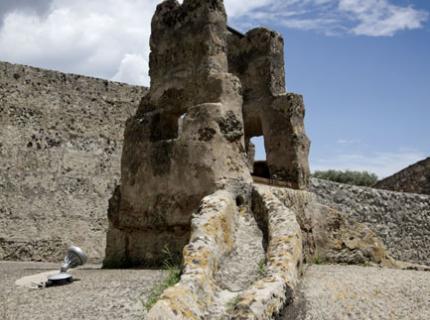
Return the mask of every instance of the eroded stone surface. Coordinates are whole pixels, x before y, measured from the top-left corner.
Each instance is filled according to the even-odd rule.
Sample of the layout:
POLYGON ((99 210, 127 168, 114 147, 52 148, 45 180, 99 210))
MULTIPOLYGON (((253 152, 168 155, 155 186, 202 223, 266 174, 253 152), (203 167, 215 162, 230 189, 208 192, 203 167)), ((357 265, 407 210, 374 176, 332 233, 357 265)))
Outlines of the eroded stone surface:
POLYGON ((316 261, 321 262, 360 264, 370 263, 388 267, 400 268, 407 266, 397 261, 392 257, 382 241, 369 227, 362 223, 349 219, 348 214, 326 206, 319 203, 317 197, 313 194, 309 192, 277 187, 270 187, 266 186, 285 206, 292 209, 295 213, 303 234, 303 246, 304 258, 308 263, 312 263, 316 261))
POLYGON ((260 276, 261 266, 265 264, 265 251, 263 247, 263 235, 250 209, 242 206, 236 218, 235 229, 233 234, 235 242, 233 251, 223 261, 216 276, 216 280, 221 288, 234 292, 238 292, 245 289, 260 276))
POLYGON ((302 235, 300 227, 296 219, 296 214, 291 210, 283 205, 267 186, 255 186, 253 197, 253 201, 258 202, 258 205, 254 205, 254 213, 262 229, 266 234, 266 268, 264 276, 241 293, 238 297, 238 302, 231 314, 231 319, 270 319, 278 314, 293 295, 299 281, 301 265, 302 265, 302 235))
POLYGON ((308 159, 309 143, 304 130, 304 104, 301 96, 285 92, 283 53, 283 40, 279 34, 263 28, 252 30, 244 37, 227 27, 223 0, 208 1, 186 0, 181 4, 174 0, 167 0, 158 5, 152 21, 150 65, 151 87, 134 116, 127 120, 121 166, 121 185, 112 198, 109 213, 109 226, 105 266, 147 265, 160 263, 162 247, 166 247, 173 252, 179 253, 189 237, 191 216, 202 198, 218 190, 225 189, 249 202, 252 183, 250 174, 252 147, 249 140, 253 135, 264 134, 270 172, 273 179, 284 180, 290 188, 307 189, 309 173, 308 159))
POLYGON ((363 223, 379 237, 387 248, 390 255, 399 260, 430 265, 430 249, 428 245, 430 241, 430 196, 401 193, 340 184, 322 180, 313 179, 311 189, 317 196, 319 202, 343 212, 347 218, 357 222, 363 223))
POLYGON ((207 317, 210 306, 215 303, 214 299, 221 290, 215 280, 215 274, 219 267, 221 260, 233 251, 234 237, 233 233, 235 216, 237 212, 237 207, 231 194, 226 191, 220 191, 204 198, 198 211, 193 215, 191 238, 183 253, 184 261, 183 273, 179 283, 165 291, 159 300, 149 312, 148 319, 202 319, 207 317))
POLYGON ((243 112, 245 128, 245 138, 247 142, 254 136, 264 136, 264 140, 268 167, 272 179, 285 181, 288 187, 299 189, 306 189, 308 185, 309 173, 308 155, 310 144, 304 129, 304 119, 305 113, 303 97, 292 93, 286 93, 284 65, 284 42, 282 37, 279 33, 263 28, 258 28, 250 31, 243 36, 231 32, 228 38, 228 58, 230 71, 239 77, 242 85, 243 99, 243 112))
POLYGON ((101 261, 104 255, 107 201, 120 178, 119 165, 125 119, 135 112, 138 103, 147 90, 143 87, 133 86, 105 80, 0 62, 0 252, 0 259, 17 260, 58 261, 62 259, 65 251, 70 244, 75 244, 83 248, 92 261, 101 261))

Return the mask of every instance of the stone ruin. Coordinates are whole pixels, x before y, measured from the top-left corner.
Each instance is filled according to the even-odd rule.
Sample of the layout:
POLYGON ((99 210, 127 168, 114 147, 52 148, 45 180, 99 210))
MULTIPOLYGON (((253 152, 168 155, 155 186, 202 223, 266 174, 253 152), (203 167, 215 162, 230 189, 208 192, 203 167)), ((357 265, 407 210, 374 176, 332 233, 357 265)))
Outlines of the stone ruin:
POLYGON ((286 186, 296 189, 306 190, 309 179, 308 153, 310 143, 304 131, 304 103, 301 95, 286 92, 285 81, 283 39, 279 33, 263 28, 253 29, 244 35, 228 27, 223 1, 185 0, 182 5, 174 0, 166 0, 158 6, 152 21, 150 68, 151 85, 149 93, 143 98, 135 115, 127 120, 121 165, 121 183, 110 200, 109 213, 109 227, 105 262, 105 266, 158 265, 164 249, 180 254, 190 238, 191 218, 203 198, 219 190, 228 190, 238 202, 249 202, 252 186, 254 147, 251 142, 252 137, 263 135, 270 178, 284 182, 286 186))
POLYGON ((303 263, 317 260, 338 263, 370 263, 392 267, 404 267, 387 253, 381 240, 366 225, 348 220, 340 212, 318 202, 314 194, 308 192, 309 178, 308 152, 310 144, 304 129, 304 106, 302 96, 285 91, 283 39, 278 33, 262 28, 253 29, 244 35, 228 27, 223 0, 185 0, 181 5, 175 0, 167 0, 158 5, 152 23, 150 66, 151 86, 148 94, 143 97, 136 113, 126 123, 121 164, 121 181, 109 202, 108 216, 109 222, 104 267, 159 266, 172 257, 181 257, 181 275, 179 283, 165 290, 148 314, 149 319, 270 319, 280 314, 293 298, 302 273, 303 263), (264 135, 268 164, 254 163, 254 149, 250 138, 264 135), (267 180, 252 176, 258 174, 265 173, 267 180))

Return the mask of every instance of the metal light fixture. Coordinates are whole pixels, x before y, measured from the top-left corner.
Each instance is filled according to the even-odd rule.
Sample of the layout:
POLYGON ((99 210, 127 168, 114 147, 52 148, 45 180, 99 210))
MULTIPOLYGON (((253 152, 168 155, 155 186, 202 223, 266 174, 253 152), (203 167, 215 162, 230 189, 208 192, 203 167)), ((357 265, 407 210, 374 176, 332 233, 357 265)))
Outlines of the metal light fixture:
POLYGON ((66 272, 71 268, 74 268, 82 265, 87 262, 87 257, 85 253, 78 247, 74 246, 70 246, 64 259, 63 264, 60 269, 60 273, 53 275, 48 277, 47 285, 60 285, 69 283, 73 281, 72 275, 66 272))

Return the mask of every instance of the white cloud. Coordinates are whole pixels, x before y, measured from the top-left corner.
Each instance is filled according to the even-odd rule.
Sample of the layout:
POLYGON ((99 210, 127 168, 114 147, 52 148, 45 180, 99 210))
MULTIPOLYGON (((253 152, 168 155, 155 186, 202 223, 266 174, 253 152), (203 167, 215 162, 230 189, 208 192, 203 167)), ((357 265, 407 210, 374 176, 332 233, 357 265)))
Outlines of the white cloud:
POLYGON ((340 0, 339 5, 339 9, 344 12, 348 13, 352 15, 351 19, 358 21, 358 25, 352 28, 351 32, 358 35, 377 36, 392 36, 397 32, 403 30, 420 28, 427 19, 429 14, 426 12, 417 10, 409 6, 407 7, 403 7, 391 4, 386 0, 340 0))
POLYGON ((361 140, 357 139, 339 139, 335 142, 338 144, 343 145, 351 145, 360 144, 361 142, 361 140))
MULTIPOLYGON (((5 17, 3 25, 0 30, 0 60, 26 64, 52 69, 148 85, 147 66, 149 51, 150 21, 159 0, 43 0, 37 3, 29 0, 1 0, 0 15, 5 17)), ((272 26, 281 25, 297 29, 314 30, 328 34, 343 32, 364 35, 391 35, 400 30, 417 28, 421 27, 428 14, 413 8, 393 5, 387 0, 224 0, 233 25, 252 27, 264 24, 272 26)))
POLYGON ((358 153, 344 154, 335 154, 329 158, 322 158, 314 159, 311 163, 312 171, 333 169, 340 170, 356 170, 361 171, 365 170, 377 174, 379 178, 387 177, 422 159, 426 158, 425 154, 421 152, 408 150, 400 150, 397 152, 377 152, 369 154, 358 153))
POLYGON ((150 21, 158 1, 152 0, 129 0, 125 1, 107 0, 77 0, 73 1, 63 0, 53 0, 50 12, 44 17, 25 11, 13 11, 6 16, 3 27, 0 31, 0 59, 17 63, 28 64, 41 67, 111 79, 134 82, 139 81, 140 84, 148 85, 147 68, 147 59, 149 52, 150 21), (125 69, 134 72, 126 78, 125 69))
POLYGON ((271 0, 248 0, 244 2, 245 1, 235 0, 225 0, 225 4, 226 10, 229 16, 234 17, 241 16, 249 12, 262 7, 266 5, 268 5, 276 1, 271 0))
POLYGON ((132 84, 136 84, 149 83, 148 67, 148 63, 146 59, 142 55, 136 54, 126 54, 122 60, 118 71, 112 79, 116 81, 128 83, 132 84))
POLYGON ((241 6, 233 17, 234 24, 243 25, 248 25, 250 19, 261 23, 280 24, 290 28, 305 30, 314 30, 328 35, 335 34, 349 33, 357 35, 374 36, 392 36, 399 31, 422 28, 429 15, 427 11, 415 9, 411 6, 392 5, 392 0, 288 0, 254 1, 249 5, 236 1, 231 0, 235 6, 241 6), (242 21, 241 17, 246 17, 246 22, 242 21))

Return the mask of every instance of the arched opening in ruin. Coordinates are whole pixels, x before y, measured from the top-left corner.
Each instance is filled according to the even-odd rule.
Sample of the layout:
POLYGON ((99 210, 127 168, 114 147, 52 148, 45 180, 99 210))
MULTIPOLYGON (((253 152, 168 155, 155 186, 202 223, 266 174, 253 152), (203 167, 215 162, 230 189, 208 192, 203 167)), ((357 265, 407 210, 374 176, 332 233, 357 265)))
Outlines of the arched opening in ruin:
POLYGON ((251 137, 250 142, 252 143, 254 150, 254 155, 252 163, 252 175, 256 177, 262 177, 260 178, 270 179, 270 173, 269 168, 267 164, 266 157, 265 143, 264 138, 264 134, 259 136, 251 137))
POLYGON ((265 139, 264 135, 259 131, 260 134, 247 136, 246 141, 247 141, 246 146, 247 155, 248 155, 249 166, 252 176, 261 178, 270 179, 270 173, 268 165, 266 160, 265 139))

